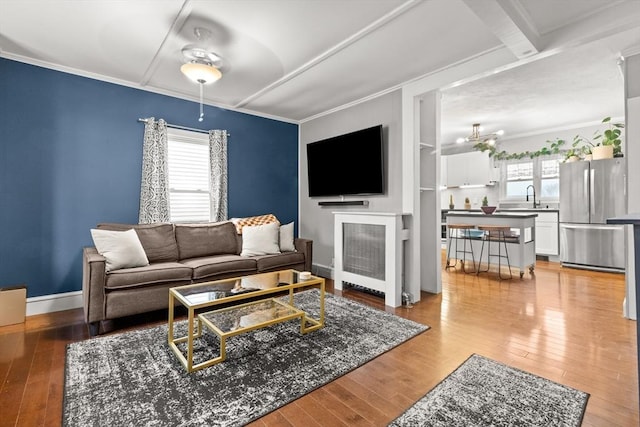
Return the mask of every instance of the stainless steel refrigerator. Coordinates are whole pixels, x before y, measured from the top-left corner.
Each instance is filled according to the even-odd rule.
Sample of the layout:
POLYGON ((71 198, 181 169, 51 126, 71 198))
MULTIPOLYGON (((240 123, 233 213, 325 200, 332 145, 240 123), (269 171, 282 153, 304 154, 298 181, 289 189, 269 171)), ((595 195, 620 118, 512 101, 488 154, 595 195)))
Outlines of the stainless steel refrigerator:
POLYGON ((624 158, 615 158, 602 160, 569 162, 560 165, 560 214, 560 260, 563 265, 579 268, 613 271, 624 271, 625 263, 624 226, 606 225, 607 218, 623 215, 626 211, 626 167, 624 158))

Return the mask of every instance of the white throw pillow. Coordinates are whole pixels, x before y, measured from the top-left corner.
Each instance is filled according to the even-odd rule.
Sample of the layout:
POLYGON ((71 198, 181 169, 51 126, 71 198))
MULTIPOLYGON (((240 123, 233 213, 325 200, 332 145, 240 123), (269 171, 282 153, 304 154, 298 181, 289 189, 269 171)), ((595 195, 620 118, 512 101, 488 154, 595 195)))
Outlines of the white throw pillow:
POLYGON ((254 226, 244 226, 242 230, 242 249, 241 256, 251 256, 281 253, 278 242, 279 238, 279 223, 271 223, 269 224, 254 226))
POLYGON ((280 250, 283 252, 294 252, 296 251, 294 243, 294 224, 292 221, 291 223, 280 226, 279 241, 280 250))
POLYGON ((135 230, 131 229, 126 231, 115 231, 96 229, 91 229, 91 234, 96 248, 99 253, 106 258, 106 272, 124 268, 144 266, 149 264, 146 254, 135 230))

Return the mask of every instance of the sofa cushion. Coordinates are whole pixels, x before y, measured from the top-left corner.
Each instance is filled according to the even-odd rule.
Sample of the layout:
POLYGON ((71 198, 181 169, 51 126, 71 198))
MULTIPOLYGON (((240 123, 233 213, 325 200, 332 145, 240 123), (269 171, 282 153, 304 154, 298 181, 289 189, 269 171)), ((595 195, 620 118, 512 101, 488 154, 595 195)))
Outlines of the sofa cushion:
POLYGON ((175 262, 168 262, 164 263, 155 263, 142 267, 122 269, 110 272, 106 278, 105 288, 109 290, 139 287, 152 285, 172 282, 176 282, 176 286, 190 281, 193 273, 192 269, 182 264, 175 262))
POLYGON ((273 255, 266 255, 254 257, 257 263, 257 268, 259 272, 280 269, 285 269, 292 268, 293 266, 305 263, 305 255, 299 252, 284 252, 284 253, 273 255))
POLYGON ((294 222, 293 222, 280 226, 279 233, 279 243, 280 251, 283 252, 296 251, 294 243, 294 222))
POLYGON ((150 263, 161 262, 169 262, 178 260, 178 248, 175 237, 173 225, 168 223, 148 224, 136 224, 132 225, 112 223, 102 223, 97 226, 98 229, 112 230, 117 231, 124 231, 132 228, 136 231, 150 263))
POLYGON ((241 218, 232 218, 231 220, 235 226, 238 234, 242 234, 244 226, 251 226, 262 225, 272 223, 280 223, 274 214, 267 214, 265 215, 256 216, 241 218))
POLYGON ((123 268, 144 266, 149 264, 146 254, 135 231, 132 229, 125 231, 118 231, 91 229, 90 231, 97 251, 106 259, 105 268, 106 272, 123 268))
POLYGON ((175 231, 176 240, 178 245, 179 257, 180 260, 224 254, 239 254, 239 249, 237 243, 236 231, 233 223, 227 221, 223 222, 202 224, 175 224, 175 231))
POLYGON ((271 223, 269 224, 244 227, 241 256, 254 256, 280 253, 279 242, 279 223, 271 223))
POLYGON ((217 255, 213 256, 182 260, 181 264, 193 269, 193 280, 200 280, 217 275, 224 274, 228 275, 237 273, 239 274, 256 271, 256 260, 251 258, 246 258, 236 255, 217 255))

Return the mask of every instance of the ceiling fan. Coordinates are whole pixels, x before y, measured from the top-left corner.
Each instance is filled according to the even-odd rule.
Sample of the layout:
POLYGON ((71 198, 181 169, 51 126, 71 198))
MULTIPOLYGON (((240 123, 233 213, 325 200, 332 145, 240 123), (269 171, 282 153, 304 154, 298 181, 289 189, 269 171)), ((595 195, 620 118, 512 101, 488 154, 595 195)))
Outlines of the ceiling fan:
POLYGON ((456 140, 456 143, 472 142, 476 143, 480 142, 484 142, 490 145, 494 145, 500 136, 504 135, 504 130, 498 130, 497 132, 485 135, 479 135, 482 129, 480 123, 472 124, 472 132, 470 136, 466 137, 461 137, 456 140))
MULTIPOLYGON (((196 45, 187 45, 181 51, 184 59, 188 61, 180 67, 181 72, 191 80, 199 84, 200 94, 200 113, 198 121, 202 122, 204 118, 203 107, 203 85, 210 84, 220 79, 222 76, 221 68, 222 64, 222 58, 215 53, 196 45)), ((194 32, 197 39, 202 43, 211 36, 211 32, 201 27, 195 27, 194 32)))

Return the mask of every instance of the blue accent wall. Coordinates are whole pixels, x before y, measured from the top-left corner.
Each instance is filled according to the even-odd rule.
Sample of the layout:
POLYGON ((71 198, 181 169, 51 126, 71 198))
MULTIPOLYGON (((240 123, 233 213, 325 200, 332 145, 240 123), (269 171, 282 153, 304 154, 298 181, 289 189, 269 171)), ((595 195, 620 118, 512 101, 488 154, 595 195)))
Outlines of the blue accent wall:
MULTIPOLYGON (((205 106, 205 122, 199 123, 197 103, 0 58, 0 228, 0 287, 13 284, 27 283, 29 297, 81 290, 82 275, 81 255, 83 246, 93 246, 89 230, 101 222, 137 223, 141 174, 143 127, 136 119, 146 117, 164 118, 168 123, 203 129, 227 129, 231 135, 228 145, 229 196, 229 217, 237 217, 273 213, 284 223, 298 220, 298 125, 213 107, 205 106)), ((213 84, 205 90, 216 91, 213 84)))

